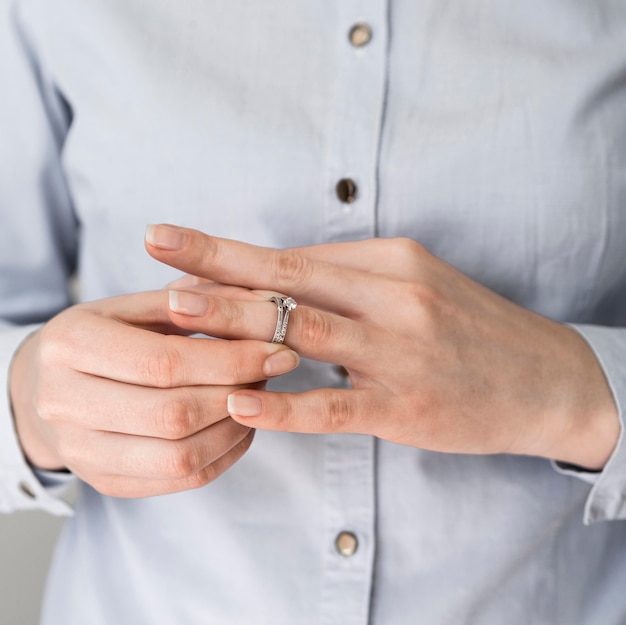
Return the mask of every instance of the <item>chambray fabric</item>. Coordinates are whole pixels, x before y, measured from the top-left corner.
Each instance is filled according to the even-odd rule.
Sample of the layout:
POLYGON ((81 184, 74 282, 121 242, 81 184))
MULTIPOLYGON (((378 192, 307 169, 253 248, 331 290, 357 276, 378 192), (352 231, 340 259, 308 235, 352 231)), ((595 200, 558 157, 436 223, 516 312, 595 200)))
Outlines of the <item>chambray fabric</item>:
MULTIPOLYGON (((0 0, 0 317, 0 375, 5 382, 12 354, 28 332, 70 303, 69 276, 76 271, 84 301, 161 287, 179 274, 147 257, 142 243, 146 223, 175 222, 221 236, 277 247, 395 236, 409 236, 484 285, 526 307, 576 327, 596 350, 622 414, 626 395, 626 8, 623 0, 332 0, 186 0, 0 0), (358 184, 358 200, 346 206, 335 197, 336 181, 349 176, 358 184), (356 22, 368 22, 374 35, 369 45, 355 49, 347 34, 356 22)), ((44 625, 265 625, 623 625, 626 621, 626 444, 621 440, 604 471, 595 475, 552 466, 548 460, 529 457, 438 454, 357 435, 317 436, 259 432, 247 456, 217 480, 200 490, 141 500, 105 498, 83 483, 56 552, 42 617, 44 625), (352 558, 340 557, 333 544, 341 530, 354 532, 360 545, 352 558)), ((68 515, 71 509, 58 497, 62 480, 33 474, 21 456, 7 400, 0 407, 0 510, 37 508, 68 515), (18 486, 29 482, 37 497, 29 500, 18 486)), ((305 389, 346 383, 331 364, 307 362, 272 388, 305 389)))

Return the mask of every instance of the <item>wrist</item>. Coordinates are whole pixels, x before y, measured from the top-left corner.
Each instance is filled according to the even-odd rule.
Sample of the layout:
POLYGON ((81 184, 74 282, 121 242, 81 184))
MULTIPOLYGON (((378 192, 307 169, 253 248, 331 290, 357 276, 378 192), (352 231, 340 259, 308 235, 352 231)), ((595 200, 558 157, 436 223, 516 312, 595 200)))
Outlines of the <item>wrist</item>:
POLYGON ((554 414, 556 418, 552 420, 552 414, 548 418, 555 424, 555 428, 544 428, 550 433, 540 454, 550 459, 595 471, 602 470, 614 450, 619 438, 621 428, 619 420, 618 409, 607 379, 597 358, 587 342, 574 330, 567 326, 559 325, 559 333, 563 336, 562 349, 558 351, 559 358, 555 359, 560 375, 554 387, 558 401, 558 407, 554 414))

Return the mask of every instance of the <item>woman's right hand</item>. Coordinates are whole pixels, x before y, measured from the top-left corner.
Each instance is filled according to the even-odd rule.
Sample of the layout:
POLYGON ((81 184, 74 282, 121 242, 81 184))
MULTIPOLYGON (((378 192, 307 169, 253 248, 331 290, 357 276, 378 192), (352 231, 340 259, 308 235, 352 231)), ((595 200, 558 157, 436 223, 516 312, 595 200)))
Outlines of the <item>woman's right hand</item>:
POLYGON ((298 357, 285 346, 251 340, 229 341, 194 338, 172 325, 167 315, 167 291, 158 291, 117 297, 71 307, 55 317, 25 341, 14 356, 9 385, 17 432, 26 457, 37 468, 52 470, 67 468, 103 494, 119 497, 142 497, 171 493, 203 486, 224 472, 247 451, 255 431, 233 421, 228 415, 226 398, 232 390, 262 384, 270 376, 284 373, 298 366, 298 357))

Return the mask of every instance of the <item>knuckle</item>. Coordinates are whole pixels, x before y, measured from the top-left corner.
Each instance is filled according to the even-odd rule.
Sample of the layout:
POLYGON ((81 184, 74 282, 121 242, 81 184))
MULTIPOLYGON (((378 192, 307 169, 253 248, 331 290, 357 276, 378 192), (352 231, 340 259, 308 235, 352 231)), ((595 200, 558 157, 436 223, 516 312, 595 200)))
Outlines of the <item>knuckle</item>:
POLYGON ((37 355, 40 366, 45 370, 54 371, 61 367, 74 369, 81 358, 92 349, 93 339, 93 321, 94 311, 87 308, 83 305, 77 305, 69 308, 52 318, 36 333, 37 339, 37 355))
POLYGON ((40 372, 38 384, 32 393, 31 405, 35 415, 42 421, 46 423, 53 424, 69 423, 79 421, 80 415, 77 419, 73 396, 68 396, 68 394, 60 389, 67 388, 68 381, 64 378, 60 379, 49 379, 47 372, 40 372))
POLYGON ((396 274, 402 275, 408 277, 414 275, 418 267, 423 261, 427 252, 425 248, 417 242, 407 237, 399 237, 390 239, 381 239, 379 241, 385 261, 385 265, 396 274))
POLYGON ((324 415, 325 419, 330 431, 342 431, 345 429, 350 417, 350 405, 345 395, 341 393, 334 393, 332 392, 327 394, 325 398, 324 415))
POLYGON ((419 335, 432 337, 437 335, 443 319, 446 307, 442 294, 435 286, 421 282, 414 281, 398 283, 395 286, 396 290, 395 297, 404 302, 403 306, 397 308, 394 314, 401 323, 397 324, 400 333, 402 333, 401 328, 406 327, 419 328, 419 335))
POLYGON ((50 400, 43 391, 39 388, 34 393, 32 401, 35 412, 42 421, 47 422, 54 422, 56 419, 57 412, 53 407, 50 400))
POLYGON ((192 238, 191 244, 194 249, 199 255, 203 266, 209 266, 218 263, 220 259, 222 248, 216 240, 208 238, 204 233, 196 230, 190 230, 189 232, 192 238))
POLYGON ((59 332, 57 327, 59 324, 57 320, 53 320, 43 326, 40 332, 39 351, 39 358, 41 363, 45 366, 56 366, 62 360, 64 355, 67 351, 71 350, 75 342, 74 333, 71 329, 71 326, 67 328, 67 332, 59 332))
POLYGON ((218 477, 218 472, 210 465, 197 472, 189 476, 185 480, 185 487, 191 490, 200 488, 206 485, 218 477))
POLYGON ((174 479, 189 478, 197 472, 200 465, 199 456, 196 447, 188 443, 172 444, 172 450, 163 456, 163 465, 162 470, 165 476, 174 479))
POLYGON ((399 260, 409 263, 413 263, 419 260, 425 253, 425 247, 414 240, 407 237, 399 237, 388 240, 391 248, 390 252, 399 260))
POLYGON ((333 340, 333 328, 329 317, 322 312, 316 309, 308 309, 306 316, 297 316, 300 320, 300 333, 305 345, 324 345, 333 340))
POLYGON ((438 309, 441 297, 439 291, 432 285, 422 282, 415 281, 402 285, 401 289, 405 294, 404 296, 410 301, 413 306, 425 310, 438 309))
POLYGON ((287 289, 293 285, 301 286, 307 284, 311 277, 312 269, 312 265, 306 258, 299 254, 289 250, 284 251, 275 251, 273 259, 273 274, 275 283, 287 289))
POLYGON ((149 350, 140 356, 138 365, 139 373, 143 382, 148 386, 163 388, 171 388, 177 385, 177 381, 180 377, 180 373, 182 366, 182 360, 178 352, 166 347, 165 349, 149 350))
POLYGON ((186 437, 193 433, 193 409, 189 404, 189 400, 178 398, 164 402, 156 412, 156 431, 164 438, 172 440, 178 440, 186 437))

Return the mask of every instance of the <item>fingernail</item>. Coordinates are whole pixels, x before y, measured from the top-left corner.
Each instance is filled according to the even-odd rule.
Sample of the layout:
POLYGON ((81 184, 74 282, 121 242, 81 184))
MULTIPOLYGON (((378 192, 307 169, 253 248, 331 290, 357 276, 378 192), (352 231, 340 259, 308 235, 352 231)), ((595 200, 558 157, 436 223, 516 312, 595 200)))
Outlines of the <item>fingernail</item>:
POLYGON ((247 417, 252 417, 260 415, 262 411, 262 403, 258 398, 253 396, 240 394, 236 395, 230 394, 227 398, 227 406, 228 412, 232 415, 247 417))
POLYGON ((208 302, 206 298, 192 293, 174 290, 169 291, 169 308, 174 312, 181 314, 192 316, 202 316, 208 311, 208 302))
POLYGON ((146 232, 145 237, 147 242, 157 248, 173 251, 181 249, 184 245, 186 236, 182 230, 168 225, 157 225, 151 224, 146 227, 146 232))
POLYGON ((300 359, 297 353, 288 349, 283 349, 269 356, 265 361, 263 367, 263 372, 267 377, 271 377, 283 374, 294 369, 299 365, 300 359))

